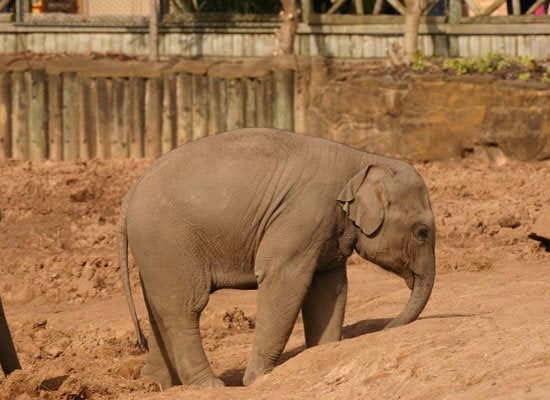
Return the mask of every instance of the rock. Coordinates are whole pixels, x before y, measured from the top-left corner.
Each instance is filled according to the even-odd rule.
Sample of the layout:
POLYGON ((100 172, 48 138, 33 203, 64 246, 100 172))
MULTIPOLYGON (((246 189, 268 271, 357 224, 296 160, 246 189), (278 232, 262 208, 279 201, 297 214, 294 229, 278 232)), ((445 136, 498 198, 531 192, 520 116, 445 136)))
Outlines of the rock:
POLYGON ((535 222, 533 226, 532 231, 529 237, 539 241, 544 242, 550 243, 550 212, 547 212, 540 215, 535 222))

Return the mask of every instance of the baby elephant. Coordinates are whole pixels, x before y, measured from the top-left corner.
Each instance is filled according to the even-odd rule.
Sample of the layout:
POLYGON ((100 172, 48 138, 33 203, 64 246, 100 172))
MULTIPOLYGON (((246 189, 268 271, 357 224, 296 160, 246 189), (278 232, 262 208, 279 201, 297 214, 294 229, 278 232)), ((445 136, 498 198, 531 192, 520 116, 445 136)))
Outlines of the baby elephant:
POLYGON ((141 344, 147 346, 139 325, 130 288, 127 261, 129 245, 138 267, 149 317, 148 358, 141 374, 156 380, 165 388, 175 385, 223 386, 223 382, 214 375, 204 351, 199 331, 199 317, 213 291, 224 288, 258 289, 256 325, 253 346, 243 381, 246 386, 273 368, 284 348, 300 310, 303 317, 306 346, 312 346, 340 340, 347 293, 346 261, 355 249, 360 256, 402 277, 413 292, 405 308, 387 327, 395 327, 415 320, 428 302, 435 276, 435 226, 427 189, 422 179, 408 163, 363 152, 332 141, 278 130, 253 128, 232 131, 192 142, 176 149, 157 159, 129 191, 123 203, 118 228, 118 245, 121 275, 128 304, 141 344))

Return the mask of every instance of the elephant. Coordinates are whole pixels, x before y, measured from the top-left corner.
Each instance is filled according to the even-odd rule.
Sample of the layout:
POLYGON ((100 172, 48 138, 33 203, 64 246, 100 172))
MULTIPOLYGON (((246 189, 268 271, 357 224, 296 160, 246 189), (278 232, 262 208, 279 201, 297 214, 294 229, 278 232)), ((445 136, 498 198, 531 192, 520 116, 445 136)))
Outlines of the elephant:
POLYGON ((257 311, 253 345, 243 380, 245 386, 273 369, 288 340, 297 317, 301 310, 307 348, 341 339, 347 292, 346 260, 355 251, 363 258, 403 278, 412 292, 402 312, 386 326, 395 327, 414 321, 427 304, 435 280, 435 224, 426 185, 414 168, 404 161, 365 152, 331 140, 269 128, 244 128, 200 139, 183 145, 157 158, 129 190, 122 204, 117 229, 118 253, 123 286, 139 344, 149 349, 141 374, 155 379, 164 388, 176 385, 224 386, 223 382, 212 371, 203 348, 199 328, 199 316, 207 304, 210 294, 221 288, 257 289, 257 311), (139 274, 149 321, 148 341, 143 335, 136 311, 128 274, 128 248, 132 252, 139 274))
MULTIPOLYGON (((1 299, 0 297, 0 364, 5 375, 9 374, 15 370, 21 368, 13 341, 4 311, 1 299)), ((3 216, 0 211, 0 222, 3 216)))

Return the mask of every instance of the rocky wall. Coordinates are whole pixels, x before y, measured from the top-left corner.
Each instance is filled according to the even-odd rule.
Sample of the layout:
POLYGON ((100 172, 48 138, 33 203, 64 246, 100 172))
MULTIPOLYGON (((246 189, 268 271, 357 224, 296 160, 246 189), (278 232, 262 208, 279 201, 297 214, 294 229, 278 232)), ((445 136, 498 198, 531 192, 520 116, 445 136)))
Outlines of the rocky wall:
MULTIPOLYGON (((539 83, 525 83, 481 76, 456 77, 447 75, 410 77, 400 81, 393 78, 362 75, 355 72, 333 76, 329 81, 312 88, 306 120, 309 133, 346 143, 364 150, 389 154, 415 160, 436 160, 465 157, 490 158, 500 163, 507 158, 521 160, 538 160, 550 158, 550 85, 539 83)), ((321 67, 311 69, 313 73, 326 76, 327 72, 321 67)), ((320 82, 324 79, 313 78, 312 82, 320 82)))

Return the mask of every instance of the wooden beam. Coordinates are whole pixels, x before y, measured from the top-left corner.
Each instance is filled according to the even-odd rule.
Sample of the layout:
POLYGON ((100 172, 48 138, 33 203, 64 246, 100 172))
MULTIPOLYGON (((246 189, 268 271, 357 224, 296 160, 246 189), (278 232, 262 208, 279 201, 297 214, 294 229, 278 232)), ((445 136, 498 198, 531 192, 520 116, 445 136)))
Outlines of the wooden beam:
POLYGON ((528 15, 532 15, 546 0, 537 0, 526 12, 525 14, 528 15))

